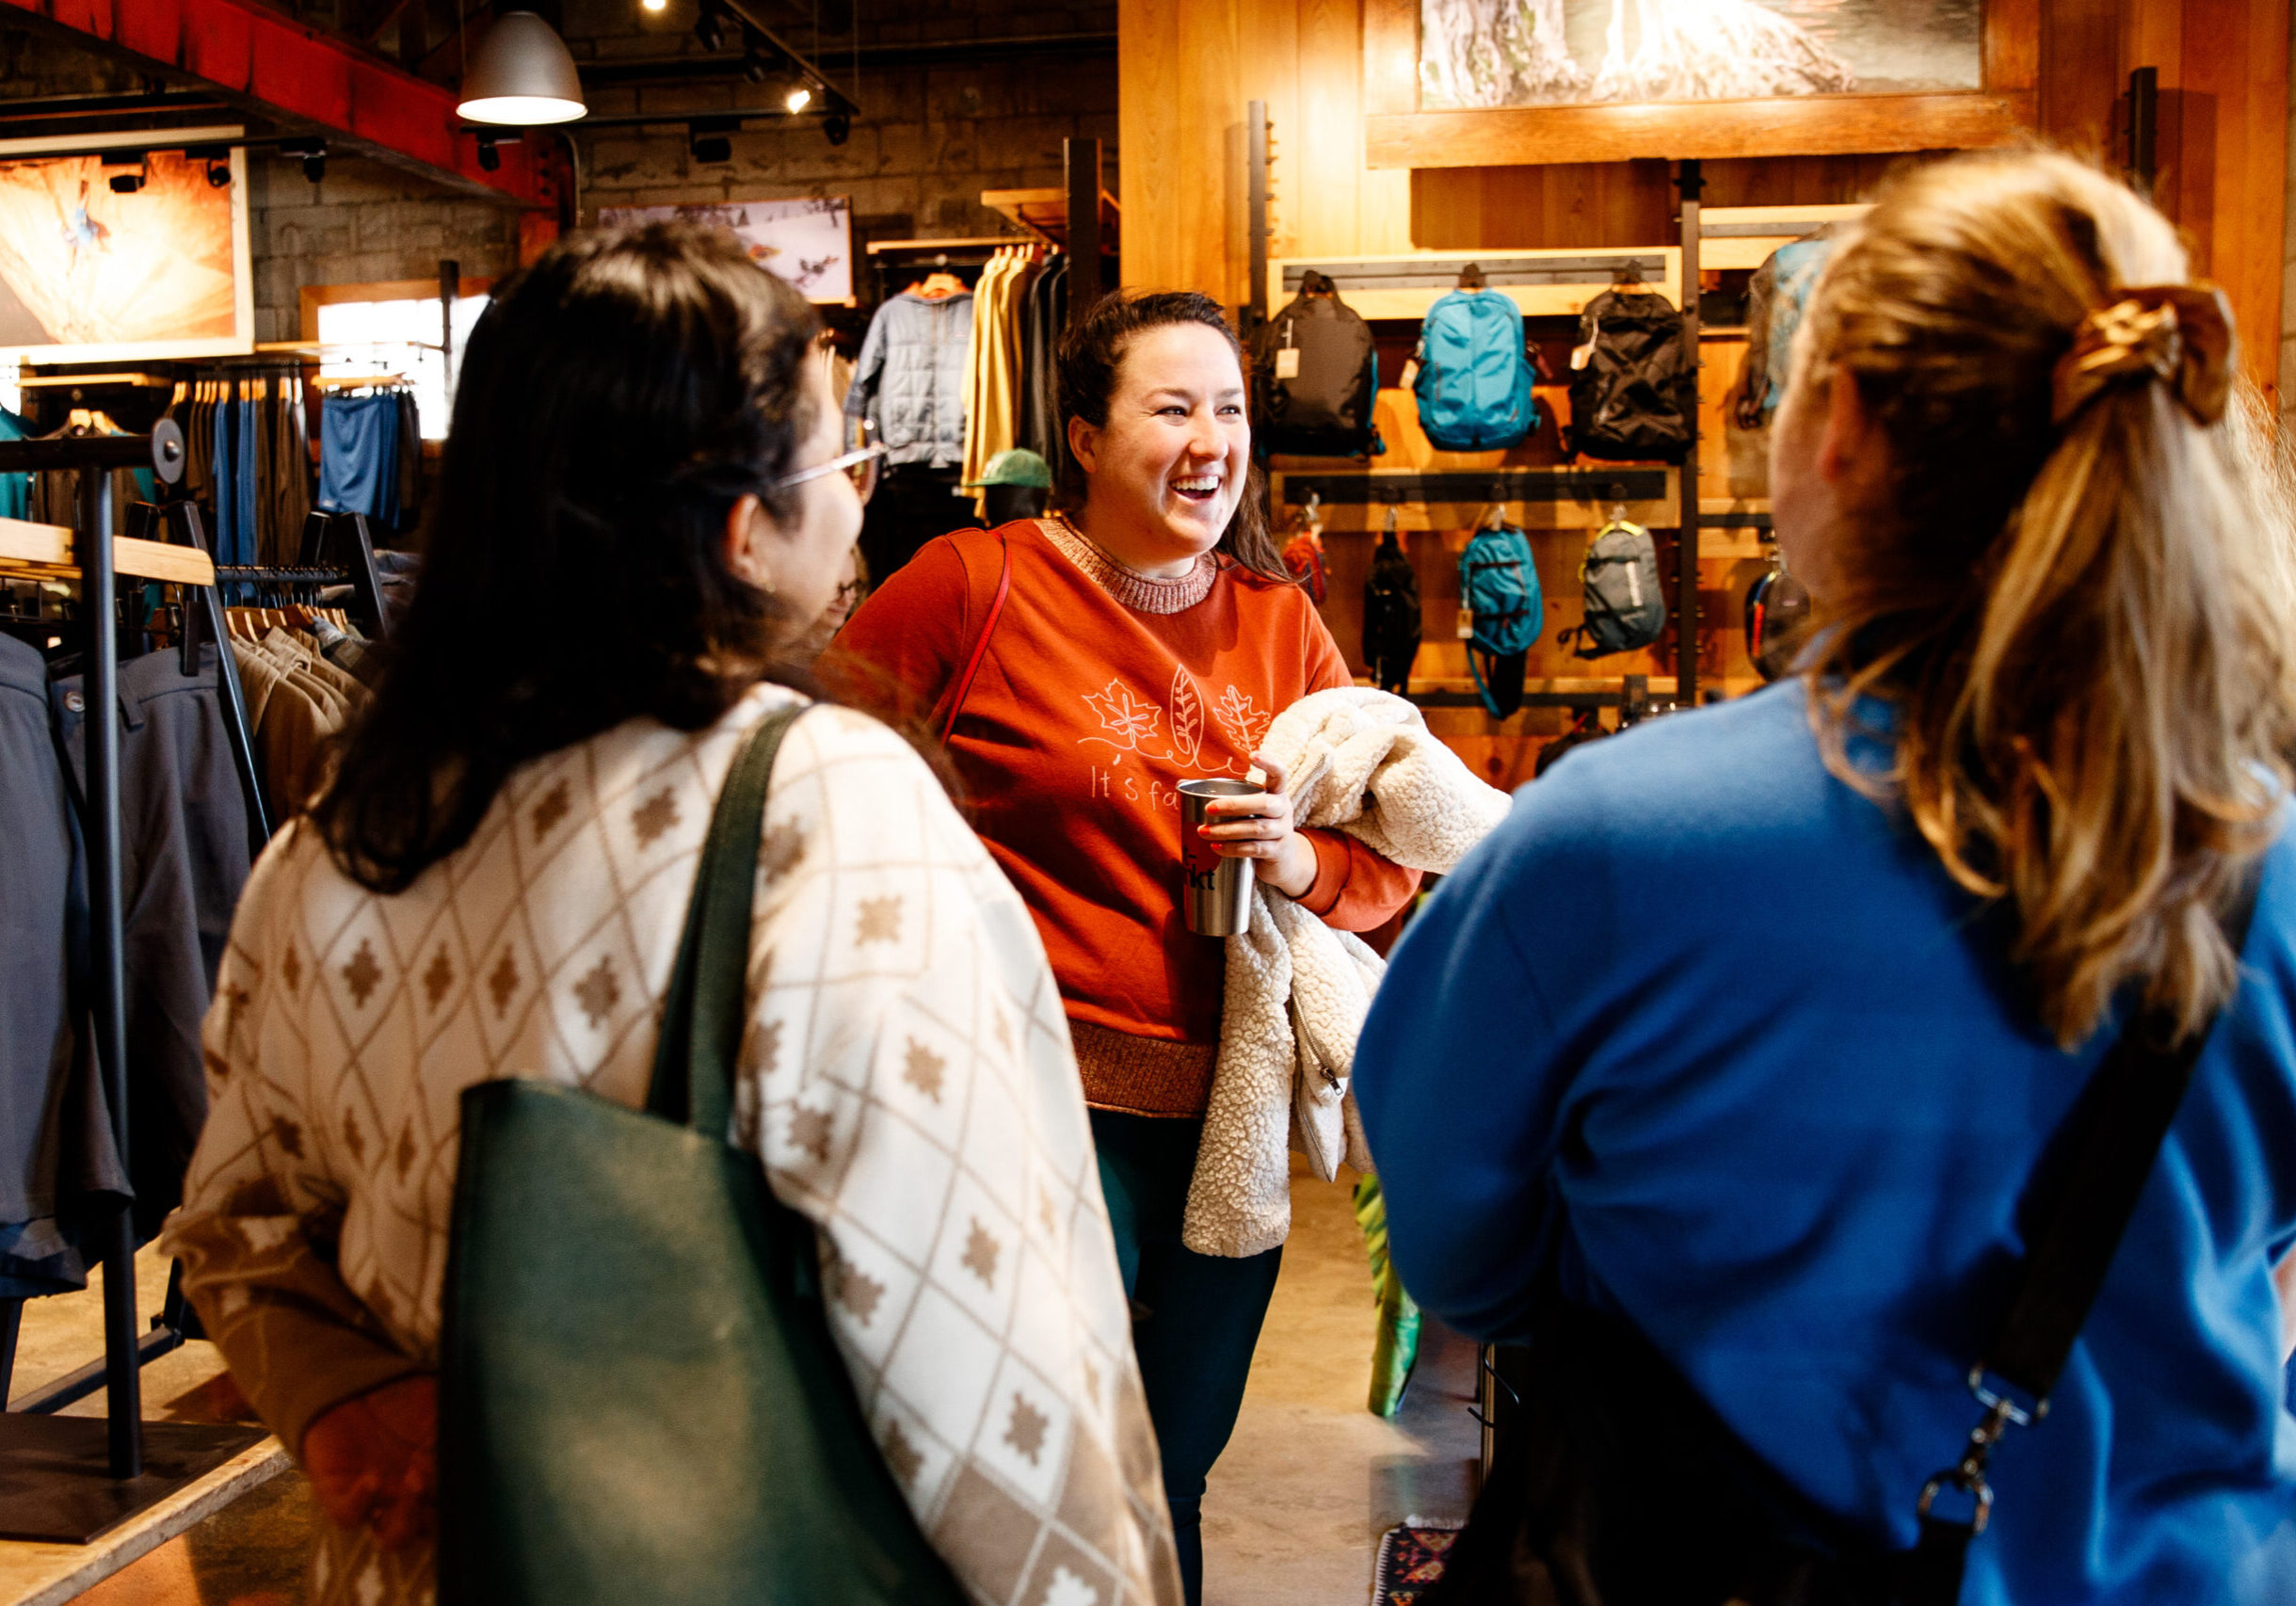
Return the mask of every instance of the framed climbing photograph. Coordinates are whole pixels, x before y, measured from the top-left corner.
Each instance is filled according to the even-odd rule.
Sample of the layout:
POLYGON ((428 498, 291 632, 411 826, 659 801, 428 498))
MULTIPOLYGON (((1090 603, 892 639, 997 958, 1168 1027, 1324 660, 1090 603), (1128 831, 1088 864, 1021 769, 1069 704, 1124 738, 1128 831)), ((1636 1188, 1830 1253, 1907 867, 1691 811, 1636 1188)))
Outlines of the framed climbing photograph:
POLYGON ((1368 153, 1372 166, 1412 168, 1915 151, 1998 144, 2031 122, 2038 67, 2039 0, 1365 0, 1368 153))
POLYGON ((143 150, 153 136, 83 137, 64 141, 79 149, 72 154, 42 154, 56 139, 0 140, 0 361, 39 363, 221 355, 251 351, 254 319, 244 150, 220 147, 238 128, 169 130, 170 150, 143 150))

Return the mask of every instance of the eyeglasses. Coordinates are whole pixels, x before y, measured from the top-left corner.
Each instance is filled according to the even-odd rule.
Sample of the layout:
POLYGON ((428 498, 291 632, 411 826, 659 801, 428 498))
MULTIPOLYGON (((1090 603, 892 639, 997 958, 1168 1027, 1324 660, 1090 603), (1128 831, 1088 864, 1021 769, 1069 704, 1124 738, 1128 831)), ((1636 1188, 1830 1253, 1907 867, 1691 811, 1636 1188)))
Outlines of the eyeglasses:
POLYGON ((845 426, 846 452, 823 463, 784 476, 776 483, 782 487, 793 486, 840 471, 850 478, 860 500, 866 504, 875 488, 888 447, 877 442, 875 424, 867 419, 847 419, 845 426))

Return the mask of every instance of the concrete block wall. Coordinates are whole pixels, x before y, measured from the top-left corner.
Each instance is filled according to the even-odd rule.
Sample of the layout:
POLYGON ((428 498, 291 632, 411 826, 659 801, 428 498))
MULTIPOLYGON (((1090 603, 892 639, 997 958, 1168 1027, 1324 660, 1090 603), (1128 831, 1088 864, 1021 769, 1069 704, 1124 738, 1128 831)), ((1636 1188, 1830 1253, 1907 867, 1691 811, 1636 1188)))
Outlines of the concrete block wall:
MULTIPOLYGON (((767 90, 737 81, 607 88, 592 98, 595 113, 661 112, 671 125, 574 128, 582 161, 586 222, 599 206, 846 195, 855 205, 857 258, 868 238, 1006 233, 1010 227, 978 201, 984 189, 1057 185, 1063 179, 1062 140, 1075 135, 1101 138, 1106 185, 1116 191, 1116 63, 1107 45, 1057 55, 962 56, 921 65, 840 66, 835 47, 962 45, 965 41, 1115 34, 1115 0, 939 0, 931 7, 864 8, 853 33, 854 0, 823 0, 819 36, 806 24, 784 36, 852 93, 861 108, 844 146, 829 146, 817 117, 753 127, 733 137, 730 163, 697 164, 678 119, 767 103, 767 90)), ((257 340, 298 339, 304 285, 435 279, 441 258, 456 259, 464 277, 500 277, 517 265, 518 212, 445 190, 375 161, 330 154, 322 184, 310 185, 297 161, 257 150, 248 157, 257 340)), ((696 0, 674 0, 660 13, 646 12, 636 0, 564 0, 564 34, 578 58, 604 62, 695 54, 696 0)), ((120 92, 141 82, 104 57, 17 29, 0 28, 0 73, 17 93, 120 92)), ((322 24, 327 7, 308 0, 297 9, 322 24)))
POLYGON ((323 182, 314 185, 304 177, 299 163, 251 151, 248 160, 257 340, 300 339, 300 293, 303 286, 436 279, 441 259, 455 259, 464 279, 503 276, 516 265, 518 213, 509 207, 449 192, 377 161, 329 156, 323 182))
MULTIPOLYGON (((1011 228, 978 201, 983 190, 1055 185, 1063 182, 1063 139, 1095 136, 1102 141, 1105 183, 1116 190, 1116 66, 1113 50, 951 59, 923 64, 873 66, 865 56, 858 75, 837 50, 855 37, 836 31, 826 8, 821 40, 803 27, 784 37, 809 55, 862 109, 844 146, 829 146, 817 118, 750 127, 731 137, 732 160, 713 166, 695 162, 679 119, 768 104, 768 91, 744 83, 618 87, 593 96, 594 114, 660 113, 670 124, 582 128, 586 217, 601 205, 648 205, 842 195, 853 199, 857 255, 867 238, 1004 233, 1011 228)), ((1002 7, 993 0, 949 0, 943 4, 862 19, 858 41, 864 46, 952 45, 975 40, 1115 33, 1115 6, 1100 0, 1002 7)), ((630 0, 569 0, 566 35, 577 57, 602 62, 695 54, 693 0, 674 0, 661 14, 645 13, 630 0)))

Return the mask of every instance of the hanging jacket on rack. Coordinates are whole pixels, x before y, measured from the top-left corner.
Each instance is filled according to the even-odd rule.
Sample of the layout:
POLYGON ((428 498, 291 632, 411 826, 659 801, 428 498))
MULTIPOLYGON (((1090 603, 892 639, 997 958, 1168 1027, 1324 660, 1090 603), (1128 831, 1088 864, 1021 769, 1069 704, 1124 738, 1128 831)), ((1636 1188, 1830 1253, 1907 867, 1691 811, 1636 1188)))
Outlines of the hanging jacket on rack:
POLYGON ((962 484, 981 484, 990 460, 1018 442, 1022 372, 1023 300, 1039 272, 1032 247, 1002 248, 975 288, 962 484))
MULTIPOLYGON (((181 1182, 207 1108, 200 1033, 238 898, 249 872, 248 811, 226 738, 217 688, 217 648, 205 645, 198 676, 185 676, 176 651, 156 651, 120 664, 118 683, 125 966, 129 977, 125 1066, 130 1133, 128 1164, 136 1194, 134 1215, 139 1241, 152 1236, 180 1198, 181 1182)), ((87 707, 79 676, 55 683, 53 703, 59 741, 71 759, 74 792, 84 796, 87 707)))
POLYGON ((1022 397, 1019 444, 1036 453, 1057 471, 1066 448, 1059 412, 1057 379, 1057 345, 1067 320, 1068 262, 1064 255, 1055 259, 1029 288, 1024 314, 1022 397))
POLYGON ((844 406, 846 417, 875 422, 889 469, 915 464, 955 469, 963 462, 966 436, 965 402, 974 297, 971 291, 934 299, 906 291, 880 307, 864 340, 844 406))
POLYGON ((58 1174, 78 1040, 72 1022, 70 925, 78 843, 50 730, 46 661, 38 649, 0 634, 0 815, 8 825, 0 834, 0 1297, 53 1293, 85 1285, 85 1265, 71 1236, 58 1227, 58 1174))

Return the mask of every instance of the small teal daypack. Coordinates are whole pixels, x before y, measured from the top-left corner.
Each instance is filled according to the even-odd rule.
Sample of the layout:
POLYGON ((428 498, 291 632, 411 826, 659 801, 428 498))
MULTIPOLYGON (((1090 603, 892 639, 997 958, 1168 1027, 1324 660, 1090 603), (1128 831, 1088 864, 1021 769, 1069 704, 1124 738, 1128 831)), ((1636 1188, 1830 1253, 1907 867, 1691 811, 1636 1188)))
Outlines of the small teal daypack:
POLYGON ((1503 293, 1485 291, 1448 293, 1435 302, 1424 320, 1417 356, 1419 370, 1414 386, 1421 426, 1435 447, 1449 451, 1475 451, 1508 448, 1519 443, 1540 422, 1533 390, 1534 372, 1526 353, 1523 316, 1515 302, 1503 293))
POLYGON ((1528 538, 1520 528, 1503 524, 1480 530, 1469 541, 1458 561, 1462 604, 1470 616, 1469 666, 1485 705, 1495 717, 1507 718, 1519 708, 1525 658, 1543 628, 1543 595, 1528 538))

